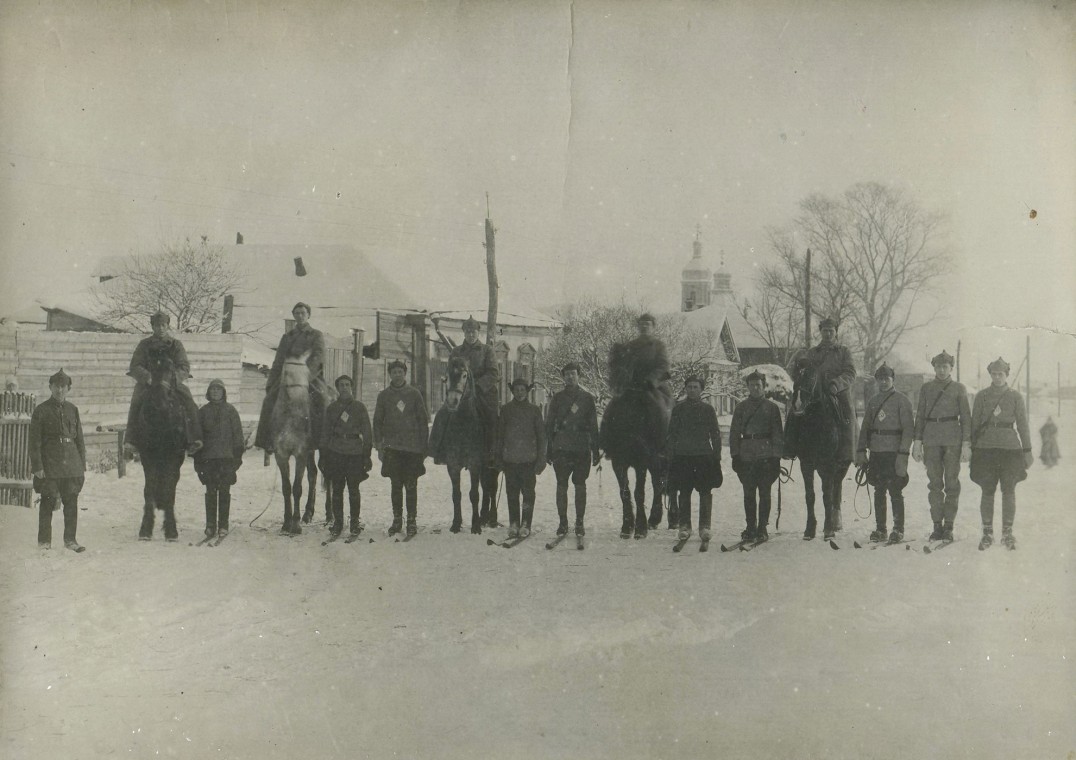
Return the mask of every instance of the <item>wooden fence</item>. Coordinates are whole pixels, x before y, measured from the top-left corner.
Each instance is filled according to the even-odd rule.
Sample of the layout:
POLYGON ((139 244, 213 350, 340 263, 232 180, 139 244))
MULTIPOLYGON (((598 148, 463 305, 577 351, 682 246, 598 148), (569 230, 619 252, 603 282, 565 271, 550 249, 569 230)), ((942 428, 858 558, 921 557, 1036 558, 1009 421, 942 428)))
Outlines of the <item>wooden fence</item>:
POLYGON ((30 418, 36 400, 33 394, 11 392, 3 392, 0 402, 0 503, 21 505, 27 507, 31 506, 33 497, 32 488, 32 475, 28 443, 30 418))

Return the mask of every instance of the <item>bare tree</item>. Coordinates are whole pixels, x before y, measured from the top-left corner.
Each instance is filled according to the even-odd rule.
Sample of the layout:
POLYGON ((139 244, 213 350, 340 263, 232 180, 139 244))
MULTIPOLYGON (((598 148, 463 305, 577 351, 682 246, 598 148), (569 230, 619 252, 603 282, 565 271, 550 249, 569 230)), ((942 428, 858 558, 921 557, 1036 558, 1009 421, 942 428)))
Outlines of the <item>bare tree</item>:
POLYGON ((227 259, 222 247, 209 244, 204 235, 199 243, 194 245, 188 237, 179 243, 162 245, 162 251, 154 254, 132 254, 124 260, 115 276, 94 286, 92 292, 97 304, 96 318, 106 323, 142 332, 149 332, 149 317, 160 310, 171 315, 173 328, 180 332, 215 332, 221 329, 222 302, 225 295, 236 291, 242 280, 240 273, 227 259))
MULTIPOLYGON (((581 366, 580 385, 594 395, 601 409, 612 396, 608 364, 609 355, 613 344, 629 341, 636 335, 635 320, 646 307, 634 307, 622 302, 612 305, 600 305, 592 299, 587 299, 561 310, 557 317, 563 326, 554 343, 537 357, 537 376, 542 383, 552 390, 559 390, 562 385, 560 370, 566 363, 575 362, 581 366)), ((716 331, 688 328, 682 314, 660 318, 655 334, 664 341, 669 355, 673 386, 679 389, 685 377, 694 374, 706 375, 711 359, 724 355, 716 331)))
POLYGON ((777 261, 762 268, 756 283, 759 293, 754 306, 762 313, 751 321, 757 332, 774 348, 784 339, 803 345, 804 261, 801 252, 809 247, 815 254, 812 270, 812 313, 815 318, 830 316, 841 322, 840 339, 862 359, 862 367, 872 368, 889 353, 904 333, 928 324, 942 312, 941 304, 928 306, 928 296, 939 288, 949 260, 949 253, 941 244, 943 217, 927 212, 898 189, 877 183, 859 183, 836 199, 813 193, 800 203, 800 215, 787 227, 767 230, 777 261))

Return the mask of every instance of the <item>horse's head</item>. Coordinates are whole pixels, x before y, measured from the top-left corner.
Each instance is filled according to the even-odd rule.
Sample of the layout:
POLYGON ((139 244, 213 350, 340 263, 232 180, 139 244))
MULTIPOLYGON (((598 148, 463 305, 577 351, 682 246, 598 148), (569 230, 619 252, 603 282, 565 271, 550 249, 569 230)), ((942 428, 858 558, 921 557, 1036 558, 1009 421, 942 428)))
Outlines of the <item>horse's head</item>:
POLYGON ((310 371, 306 361, 310 352, 308 351, 298 356, 291 356, 286 358, 282 369, 281 380, 281 386, 290 401, 300 401, 304 398, 308 398, 310 379, 310 371))
POLYGON ((472 378, 467 362, 460 357, 453 357, 449 362, 446 399, 446 404, 450 410, 456 410, 463 399, 472 394, 472 378))

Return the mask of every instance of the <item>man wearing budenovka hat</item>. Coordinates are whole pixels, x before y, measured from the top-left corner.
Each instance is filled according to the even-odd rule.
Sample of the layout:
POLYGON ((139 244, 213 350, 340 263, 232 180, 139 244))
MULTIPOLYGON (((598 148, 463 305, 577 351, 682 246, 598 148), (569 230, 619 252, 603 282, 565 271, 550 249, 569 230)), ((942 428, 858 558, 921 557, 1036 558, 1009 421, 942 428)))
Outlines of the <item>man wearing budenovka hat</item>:
MULTIPOLYGON (((138 411, 153 380, 153 370, 166 361, 170 363, 172 371, 166 380, 177 393, 184 407, 187 427, 186 436, 193 449, 200 448, 202 436, 198 414, 198 407, 184 381, 190 376, 190 365, 182 342, 170 334, 170 316, 163 312, 156 312, 150 319, 153 334, 139 342, 133 354, 127 374, 135 379, 136 383, 130 403, 127 427, 129 433, 135 431, 138 411)), ((134 445, 135 441, 129 437, 130 442, 134 445)))
POLYGON ((545 428, 540 409, 526 399, 531 387, 523 377, 513 379, 511 386, 513 398, 501 408, 497 428, 495 461, 505 474, 505 484, 509 513, 509 538, 520 536, 525 537, 530 534, 535 500, 536 477, 546 468, 545 428), (520 507, 520 495, 522 495, 522 514, 520 507))
POLYGON ((273 411, 279 389, 284 362, 289 358, 298 358, 306 354, 305 362, 309 370, 310 379, 311 421, 311 433, 313 442, 320 440, 321 429, 328 396, 328 389, 323 377, 323 366, 325 351, 323 334, 310 325, 309 320, 311 313, 310 305, 299 301, 292 309, 294 324, 280 339, 266 382, 266 395, 262 406, 254 444, 267 452, 273 451, 271 424, 273 411))
MULTIPOLYGON (((796 368, 801 362, 813 369, 817 379, 834 399, 839 416, 840 435, 834 470, 835 477, 832 497, 833 530, 841 530, 841 505, 843 480, 854 457, 856 429, 856 419, 852 402, 852 389, 856 376, 856 368, 849 348, 837 342, 838 322, 831 318, 825 318, 818 323, 820 340, 817 345, 797 354, 790 365, 789 372, 796 379, 796 368)), ((808 531, 813 537, 813 529, 809 523, 808 531)))
POLYGON ((481 524, 495 527, 499 526, 496 505, 496 497, 498 474, 492 463, 499 402, 497 387, 498 375, 495 356, 492 346, 482 342, 478 339, 481 324, 470 315, 462 326, 465 340, 450 351, 450 358, 459 358, 466 362, 468 369, 475 384, 476 406, 480 418, 487 461, 480 476, 482 491, 482 508, 480 514, 481 524))
POLYGON ((935 378, 923 385, 920 390, 911 454, 914 459, 925 464, 928 478, 928 497, 933 528, 930 540, 951 541, 961 488, 959 478, 961 462, 966 462, 970 459, 971 414, 966 387, 950 377, 955 359, 944 350, 930 360, 935 372, 935 378))
POLYGON ((971 453, 970 473, 972 480, 982 488, 982 495, 980 503, 983 532, 980 549, 988 548, 993 543, 993 525, 995 493, 1000 483, 1002 498, 1002 542, 1007 548, 1015 549, 1013 530, 1016 508, 1015 488, 1017 484, 1026 478, 1026 471, 1034 462, 1029 426, 1024 401, 1020 393, 1008 386, 1009 364, 1000 357, 988 365, 992 384, 975 395, 972 416, 971 453))
POLYGON ((33 410, 29 430, 29 452, 36 490, 40 492, 38 543, 42 549, 51 548, 52 513, 58 500, 62 501, 64 520, 64 546, 78 553, 85 549, 77 543, 78 496, 84 483, 85 461, 85 448, 78 408, 65 399, 73 383, 62 369, 49 378, 51 396, 33 410))
POLYGON ((914 420, 911 403, 907 396, 894 388, 895 373, 885 362, 875 370, 878 392, 867 401, 857 446, 856 465, 867 468, 868 483, 875 488, 874 501, 876 517, 876 530, 870 534, 870 541, 896 543, 904 539, 904 509, 903 488, 908 484, 908 457, 913 438, 914 420), (887 536, 887 492, 892 506, 893 532, 887 536))

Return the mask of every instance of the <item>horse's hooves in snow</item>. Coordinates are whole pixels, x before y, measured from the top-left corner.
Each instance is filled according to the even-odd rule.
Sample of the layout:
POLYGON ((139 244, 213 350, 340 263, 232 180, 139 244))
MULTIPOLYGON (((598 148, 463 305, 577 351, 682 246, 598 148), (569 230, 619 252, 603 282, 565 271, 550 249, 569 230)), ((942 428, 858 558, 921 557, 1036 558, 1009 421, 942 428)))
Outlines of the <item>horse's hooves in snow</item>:
POLYGON ((636 530, 634 536, 635 539, 642 539, 646 538, 647 534, 647 530, 636 530))
POLYGON ((480 523, 474 522, 471 526, 471 533, 477 535, 482 533, 482 529, 480 523))
POLYGON ((461 522, 453 522, 450 527, 450 533, 460 533, 462 526, 461 522))
POLYGON ((309 524, 312 520, 314 513, 312 509, 308 509, 310 510, 306 510, 302 516, 302 523, 309 524))

